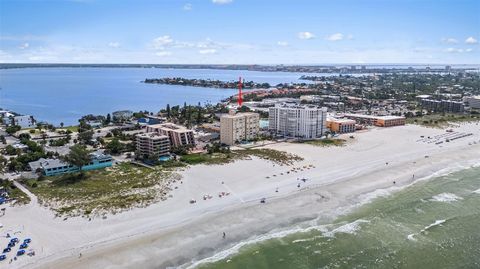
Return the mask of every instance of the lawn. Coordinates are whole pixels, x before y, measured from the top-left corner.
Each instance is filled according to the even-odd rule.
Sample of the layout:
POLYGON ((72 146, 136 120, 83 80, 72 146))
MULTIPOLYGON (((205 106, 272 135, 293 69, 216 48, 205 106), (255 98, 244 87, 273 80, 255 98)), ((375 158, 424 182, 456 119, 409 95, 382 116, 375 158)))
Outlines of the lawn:
POLYGON ((446 115, 439 114, 429 114, 431 115, 426 115, 419 117, 407 118, 407 124, 417 124, 428 127, 439 128, 444 128, 449 127, 451 123, 468 122, 480 121, 480 115, 476 115, 454 114, 444 114, 446 115))
POLYGON ((24 182, 31 191, 37 195, 42 205, 50 207, 60 216, 97 216, 108 212, 115 213, 123 211, 135 207, 144 207, 156 202, 167 198, 170 183, 179 178, 178 175, 168 170, 161 167, 152 170, 148 168, 135 166, 131 164, 123 163, 111 168, 100 170, 84 172, 83 176, 78 174, 69 174, 61 176, 50 177, 46 177, 42 180, 28 180, 24 182))

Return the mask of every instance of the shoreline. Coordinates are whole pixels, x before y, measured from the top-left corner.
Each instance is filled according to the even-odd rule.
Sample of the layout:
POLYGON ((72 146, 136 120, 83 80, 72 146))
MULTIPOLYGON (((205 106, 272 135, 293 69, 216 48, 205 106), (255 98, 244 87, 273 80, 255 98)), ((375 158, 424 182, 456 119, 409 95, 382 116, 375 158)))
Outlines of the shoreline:
POLYGON ((480 144, 467 144, 472 141, 480 141, 480 131, 476 125, 466 124, 459 129, 473 130, 476 135, 441 146, 416 142, 420 134, 428 135, 445 131, 410 125, 391 129, 373 129, 368 132, 356 134, 356 139, 344 147, 331 147, 327 148, 304 145, 282 143, 265 147, 294 153, 306 159, 293 166, 303 166, 314 163, 316 168, 293 175, 279 175, 290 166, 279 166, 256 158, 221 166, 194 166, 182 172, 184 184, 173 191, 173 199, 142 209, 137 209, 117 215, 110 216, 105 220, 94 220, 90 223, 82 218, 70 219, 63 223, 59 219, 50 220, 41 214, 47 209, 40 209, 40 216, 33 216, 33 224, 37 217, 43 220, 37 224, 36 237, 51 249, 25 263, 17 263, 18 268, 132 268, 136 267, 149 268, 188 267, 193 263, 229 250, 237 244, 253 239, 264 238, 276 232, 283 233, 295 227, 302 229, 326 223, 356 208, 360 203, 404 188, 412 183, 412 172, 416 182, 426 177, 431 177, 446 168, 453 170, 471 166, 480 159, 480 144), (208 191, 212 194, 227 187, 231 190, 231 196, 203 201, 194 206, 183 204, 183 200, 200 197, 208 191), (53 230, 63 234, 62 242, 57 242, 47 234, 53 230), (309 179, 301 188, 297 188, 296 176, 303 176, 309 179), (267 204, 259 204, 260 197, 267 197, 267 204), (277 174, 275 178, 265 179, 273 173, 277 174), (222 239, 223 230, 228 235, 222 239), (224 178, 225 186, 219 183, 224 178), (334 164, 337 169, 329 170, 334 164), (281 190, 275 194, 275 187, 281 190))

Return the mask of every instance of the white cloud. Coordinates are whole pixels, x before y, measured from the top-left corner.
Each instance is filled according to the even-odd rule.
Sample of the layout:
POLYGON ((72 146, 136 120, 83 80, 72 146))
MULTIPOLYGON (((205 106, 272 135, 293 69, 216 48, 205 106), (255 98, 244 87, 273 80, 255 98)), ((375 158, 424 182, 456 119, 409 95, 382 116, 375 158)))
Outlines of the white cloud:
POLYGON ((479 42, 473 37, 468 37, 465 41, 465 43, 470 44, 475 44, 479 42))
POLYGON ((175 42, 174 41, 169 35, 166 35, 158 37, 153 40, 153 46, 155 49, 159 49, 162 50, 167 46, 171 45, 175 42))
POLYGON ((453 44, 457 44, 458 42, 458 40, 454 38, 444 38, 441 40, 445 43, 453 44))
POLYGON ((205 49, 197 51, 201 54, 214 54, 218 51, 215 49, 205 49))
POLYGON ((298 38, 301 39, 307 40, 312 39, 316 36, 313 33, 309 32, 299 32, 298 34, 298 38))
MULTIPOLYGON (((330 35, 325 38, 326 40, 331 41, 339 41, 344 39, 344 35, 341 33, 336 33, 331 35, 330 35)), ((353 39, 353 36, 352 37, 353 39)))
POLYGON ((168 51, 160 51, 158 52, 157 52, 154 54, 160 57, 170 56, 172 53, 168 51))
POLYGON ((233 2, 233 0, 212 0, 212 3, 217 4, 228 4, 233 2))
POLYGON ((280 46, 284 47, 289 45, 288 42, 284 41, 279 41, 278 40, 277 45, 280 46))
POLYGON ((193 7, 192 4, 188 3, 183 6, 183 10, 188 11, 192 10, 193 7))
POLYGON ((116 42, 109 42, 108 45, 109 47, 116 48, 120 47, 120 43, 116 42))
POLYGON ((464 51, 467 52, 471 52, 474 50, 472 48, 468 48, 464 51))
POLYGON ((459 48, 455 48, 449 47, 451 48, 448 48, 444 50, 445 52, 454 53, 463 53, 464 51, 463 49, 459 48))
POLYGON ((20 49, 27 49, 29 47, 29 43, 25 42, 27 43, 22 43, 24 44, 20 45, 20 49))
POLYGON ((347 39, 351 40, 352 39, 355 37, 351 34, 349 34, 348 36, 347 34, 347 39))

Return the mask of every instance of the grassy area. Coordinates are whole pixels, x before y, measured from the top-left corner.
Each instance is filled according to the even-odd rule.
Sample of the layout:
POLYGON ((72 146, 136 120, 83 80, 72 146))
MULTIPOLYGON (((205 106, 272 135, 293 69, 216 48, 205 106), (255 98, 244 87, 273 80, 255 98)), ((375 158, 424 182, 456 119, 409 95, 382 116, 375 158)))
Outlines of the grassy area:
POLYGON ((429 114, 431 115, 426 115, 419 117, 407 118, 407 124, 417 124, 428 127, 439 128, 444 128, 449 127, 451 123, 469 122, 478 121, 480 120, 480 115, 475 115, 453 114, 444 114, 446 115, 438 114, 429 114))
POLYGON ((78 132, 79 127, 77 126, 67 126, 65 127, 56 129, 59 130, 69 130, 73 132, 78 132))
POLYGON ((191 165, 200 164, 212 165, 215 164, 223 164, 231 162, 240 159, 244 159, 250 156, 254 156, 280 164, 290 164, 296 161, 304 160, 301 157, 281 151, 270 149, 248 149, 244 150, 231 151, 231 153, 197 154, 193 154, 182 156, 180 160, 181 161, 191 165))
POLYGON ((181 156, 180 161, 190 165, 203 164, 210 165, 219 164, 223 164, 228 163, 234 160, 233 155, 231 154, 216 153, 210 154, 194 153, 196 154, 192 154, 181 156))
POLYGON ((322 147, 329 146, 344 146, 346 142, 346 140, 342 139, 334 139, 326 138, 328 139, 312 140, 301 142, 303 143, 312 145, 317 146, 324 146, 322 147))
POLYGON ((69 174, 61 176, 51 177, 47 177, 42 180, 28 180, 25 182, 28 188, 38 196, 39 200, 43 205, 48 206, 55 210, 59 216, 80 216, 78 215, 90 216, 100 215, 107 212, 115 213, 135 207, 144 207, 157 201, 166 199, 170 183, 178 178, 177 175, 161 167, 159 167, 154 170, 143 167, 138 167, 131 164, 123 163, 111 168, 100 170, 84 172, 83 175, 75 174, 69 174))
POLYGON ((0 185, 6 189, 9 195, 9 198, 14 200, 13 205, 22 205, 27 204, 31 201, 30 200, 29 196, 16 187, 13 183, 13 182, 6 180, 2 180, 2 182, 0 185))

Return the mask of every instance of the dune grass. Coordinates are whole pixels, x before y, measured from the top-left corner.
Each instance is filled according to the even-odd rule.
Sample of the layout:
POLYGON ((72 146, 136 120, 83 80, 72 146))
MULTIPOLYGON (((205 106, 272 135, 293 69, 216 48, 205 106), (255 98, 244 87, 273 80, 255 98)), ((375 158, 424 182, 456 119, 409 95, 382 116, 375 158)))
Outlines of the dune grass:
POLYGON ((134 207, 144 207, 159 200, 166 199, 168 192, 170 183, 177 178, 174 173, 163 168, 159 167, 154 170, 142 167, 138 167, 131 164, 123 163, 114 167, 101 170, 89 171, 79 174, 77 173, 51 177, 46 177, 42 180, 29 180, 25 182, 29 189, 38 196, 39 200, 43 205, 51 207, 60 216, 77 216, 81 215, 86 216, 102 214, 108 212, 116 213, 134 207))

